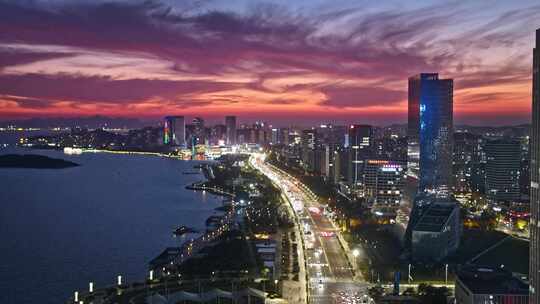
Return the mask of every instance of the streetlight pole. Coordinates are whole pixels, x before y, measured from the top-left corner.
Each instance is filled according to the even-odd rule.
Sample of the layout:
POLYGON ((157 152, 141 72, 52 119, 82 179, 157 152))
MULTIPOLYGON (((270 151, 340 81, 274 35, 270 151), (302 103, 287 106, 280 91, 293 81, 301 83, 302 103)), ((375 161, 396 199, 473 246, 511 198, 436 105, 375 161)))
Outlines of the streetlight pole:
POLYGON ((445 264, 445 284, 448 284, 448 264, 445 264))
POLYGON ((352 252, 353 255, 355 259, 354 258, 354 263, 356 264, 352 265, 353 267, 353 273, 356 273, 356 269, 358 268, 358 256, 360 255, 360 251, 358 249, 354 249, 352 252))

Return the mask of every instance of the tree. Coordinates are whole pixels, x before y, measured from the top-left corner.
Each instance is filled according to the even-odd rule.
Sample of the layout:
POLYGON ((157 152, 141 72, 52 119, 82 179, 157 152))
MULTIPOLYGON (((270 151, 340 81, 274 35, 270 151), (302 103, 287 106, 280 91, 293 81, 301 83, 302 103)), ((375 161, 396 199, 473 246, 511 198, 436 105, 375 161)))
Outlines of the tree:
POLYGON ((410 287, 403 291, 405 292, 401 293, 406 296, 415 296, 417 295, 415 290, 413 289, 415 288, 410 287))
POLYGON ((379 285, 369 288, 368 292, 369 296, 375 300, 376 301, 382 297, 384 293, 384 289, 380 286, 379 285))
POLYGON ((450 294, 449 289, 445 287, 438 288, 424 283, 418 285, 418 294, 422 302, 426 304, 447 304, 447 298, 450 294))
POLYGON ((497 222, 496 219, 496 215, 490 211, 484 210, 481 215, 479 220, 481 229, 486 230, 493 230, 496 226, 497 222))

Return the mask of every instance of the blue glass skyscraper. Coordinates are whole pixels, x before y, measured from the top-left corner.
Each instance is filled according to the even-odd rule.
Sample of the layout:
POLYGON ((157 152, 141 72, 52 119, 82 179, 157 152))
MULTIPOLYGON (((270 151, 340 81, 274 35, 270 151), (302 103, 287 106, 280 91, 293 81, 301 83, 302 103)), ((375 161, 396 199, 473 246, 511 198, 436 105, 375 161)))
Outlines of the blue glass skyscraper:
POLYGON ((453 124, 453 79, 440 79, 437 73, 422 73, 409 78, 408 149, 408 158, 409 174, 418 178, 414 191, 409 192, 416 192, 405 236, 405 244, 409 249, 412 258, 422 260, 430 257, 436 261, 441 259, 454 252, 459 245, 459 240, 461 233, 461 226, 457 201, 451 197, 452 180, 453 124))
POLYGON ((419 191, 450 191, 452 183, 453 118, 453 79, 440 79, 436 73, 422 73, 409 78, 409 115, 408 119, 409 159, 410 172, 416 173, 419 179, 419 191))

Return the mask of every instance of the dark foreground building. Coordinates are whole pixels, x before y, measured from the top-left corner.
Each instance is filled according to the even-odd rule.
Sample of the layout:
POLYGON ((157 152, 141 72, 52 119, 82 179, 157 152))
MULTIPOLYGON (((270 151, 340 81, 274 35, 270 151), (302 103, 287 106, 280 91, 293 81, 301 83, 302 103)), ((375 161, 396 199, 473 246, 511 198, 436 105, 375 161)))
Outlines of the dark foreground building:
POLYGON ((540 262, 539 258, 540 252, 540 191, 539 187, 540 179, 540 90, 540 28, 536 32, 536 47, 533 52, 533 92, 532 121, 530 143, 530 153, 531 157, 530 162, 531 187, 530 188, 531 217, 530 224, 530 267, 529 271, 530 283, 530 303, 540 303, 540 270, 539 268, 540 262))
POLYGON ((493 268, 472 266, 467 266, 459 271, 455 283, 455 295, 456 303, 463 304, 505 303, 518 304, 528 304, 528 285, 518 278, 514 277, 510 271, 497 268, 493 268))
POLYGON ((459 205, 455 199, 448 197, 439 197, 433 194, 422 193, 417 196, 414 203, 415 205, 411 214, 408 229, 410 241, 411 256, 413 260, 423 262, 437 262, 442 260, 456 251, 459 246, 462 232, 462 228, 459 205))

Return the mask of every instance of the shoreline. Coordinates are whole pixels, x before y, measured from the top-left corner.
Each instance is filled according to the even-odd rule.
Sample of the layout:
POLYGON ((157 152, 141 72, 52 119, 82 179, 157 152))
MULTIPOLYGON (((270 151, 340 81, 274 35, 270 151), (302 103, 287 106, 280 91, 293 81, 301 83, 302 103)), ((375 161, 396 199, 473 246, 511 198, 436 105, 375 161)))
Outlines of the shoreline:
POLYGON ((185 187, 186 189, 190 190, 203 192, 203 193, 207 191, 211 194, 219 196, 231 198, 235 197, 234 193, 229 193, 213 187, 210 187, 195 185, 202 182, 197 182, 199 183, 194 183, 185 187))
MULTIPOLYGON (((257 242, 270 246, 264 235, 276 233, 276 229, 285 225, 282 216, 276 212, 260 213, 255 210, 281 204, 282 202, 271 189, 281 192, 270 185, 256 188, 253 183, 260 177, 249 168, 244 171, 226 170, 227 164, 237 160, 232 158, 223 160, 216 164, 194 165, 205 178, 185 186, 186 190, 208 192, 213 195, 224 197, 221 207, 214 208, 215 215, 209 217, 206 222, 206 229, 199 235, 185 237, 179 247, 168 247, 147 265, 148 272, 145 280, 104 287, 94 291, 76 294, 85 300, 130 301, 143 298, 149 287, 153 290, 151 297, 146 293, 146 298, 160 296, 160 289, 164 289, 166 294, 170 293, 172 288, 176 289, 180 288, 192 280, 196 281, 200 290, 200 284, 203 279, 206 288, 223 279, 227 281, 241 280, 245 286, 251 289, 261 287, 260 299, 279 297, 281 288, 273 277, 266 277, 269 267, 266 262, 276 263, 276 252, 270 253, 261 251, 258 245, 254 247, 257 242), (234 188, 230 183, 241 176, 243 183, 252 191, 248 193, 241 187, 234 188), (255 197, 253 202, 240 200, 239 207, 231 200, 237 197, 248 196, 251 192, 255 197), (251 204, 250 211, 237 212, 251 204), (248 222, 244 223, 246 214, 248 222), (275 283, 269 285, 268 280, 275 283), (269 227, 264 226, 269 223, 269 227)), ((276 270, 271 268, 272 275, 281 278, 276 270)), ((292 275, 296 271, 292 263, 292 275)), ((271 181, 266 179, 262 183, 267 184, 271 181)), ((235 292, 236 287, 232 287, 231 292, 235 292)))
MULTIPOLYGON (((151 260, 148 264, 150 270, 158 270, 162 267, 166 267, 170 262, 171 266, 174 260, 179 266, 189 258, 184 259, 185 253, 182 255, 181 253, 186 246, 193 247, 194 240, 196 242, 201 241, 204 243, 210 241, 210 238, 207 221, 214 217, 219 217, 225 219, 232 217, 231 211, 235 208, 230 209, 232 205, 228 205, 222 200, 221 205, 213 209, 215 214, 216 212, 220 215, 213 214, 207 217, 204 231, 189 233, 179 237, 191 236, 185 239, 178 247, 166 247, 158 256, 151 260), (166 260, 166 263, 156 261, 161 260, 166 260), (170 254, 166 253, 169 251, 171 252, 170 254)), ((223 191, 213 187, 208 187, 199 185, 209 181, 208 177, 209 175, 207 165, 197 164, 191 167, 201 171, 196 173, 204 176, 207 181, 200 181, 189 184, 184 187, 187 190, 191 190, 201 192, 204 194, 207 190, 211 194, 219 197, 234 198, 234 194, 223 191)), ((206 244, 202 244, 199 250, 193 250, 192 254, 196 255, 200 250, 206 247, 206 244)), ((196 172, 192 172, 194 176, 196 172)), ((212 233, 212 238, 214 238, 212 233)))
MULTIPOLYGON (((163 239, 163 242, 152 242, 153 246, 147 246, 143 250, 141 246, 128 245, 127 248, 135 249, 138 257, 136 263, 126 261, 118 272, 125 279, 130 280, 126 283, 139 282, 143 282, 148 275, 148 262, 160 253, 166 246, 178 246, 178 240, 173 239, 171 227, 178 225, 183 224, 197 228, 200 232, 204 233, 205 227, 205 220, 212 215, 223 215, 223 212, 217 212, 216 208, 222 207, 222 198, 215 196, 203 195, 184 190, 184 186, 198 180, 204 178, 193 176, 183 176, 182 171, 192 171, 195 166, 204 164, 204 161, 197 161, 190 163, 186 162, 174 163, 164 158, 143 157, 146 156, 166 156, 146 153, 111 153, 114 154, 125 154, 127 156, 118 158, 104 154, 86 157, 79 157, 76 155, 64 155, 62 150, 52 149, 43 150, 24 147, 11 147, 5 150, 0 150, 3 153, 14 153, 44 155, 48 157, 61 158, 66 160, 81 159, 81 166, 83 170, 70 171, 69 173, 64 173, 60 172, 60 175, 67 174, 75 174, 80 181, 84 177, 94 176, 98 170, 116 172, 116 168, 109 165, 113 163, 116 167, 116 162, 123 158, 122 164, 117 166, 120 173, 114 174, 105 174, 109 176, 115 175, 113 179, 106 178, 105 181, 114 180, 122 177, 129 178, 129 174, 132 174, 133 170, 124 170, 123 165, 129 166, 140 158, 143 168, 155 168, 159 171, 160 166, 168 166, 170 169, 163 173, 158 173, 166 178, 165 186, 163 186, 163 181, 156 180, 158 186, 149 189, 162 189, 172 182, 172 187, 176 188, 173 195, 164 195, 171 201, 176 200, 190 208, 196 210, 197 215, 193 217, 183 214, 183 210, 178 212, 174 204, 169 204, 165 205, 169 211, 164 211, 172 215, 177 220, 167 221, 173 225, 160 225, 164 228, 156 228, 145 234, 150 238, 163 239), (133 157, 127 157, 128 154, 133 157)), ((117 274, 109 271, 94 271, 90 268, 86 268, 87 274, 84 273, 84 268, 80 266, 79 270, 81 274, 89 276, 87 280, 73 280, 73 282, 66 282, 65 286, 60 286, 52 291, 58 296, 52 296, 60 302, 69 297, 73 290, 87 291, 88 282, 91 281, 100 288, 112 285, 117 274)), ((43 271, 43 279, 44 283, 58 281, 57 277, 53 275, 46 275, 49 271, 43 271)), ((143 210, 156 210, 157 208, 151 206, 151 200, 146 199, 143 195, 136 200, 140 203, 146 201, 148 207, 143 210)), ((43 292, 42 288, 36 288, 35 291, 30 292, 27 301, 33 303, 34 294, 43 292)), ((92 222, 103 223, 108 223, 114 221, 108 215, 106 219, 92 219, 92 222)), ((93 259, 95 263, 102 261, 104 265, 108 265, 109 258, 103 258, 101 259, 93 259)), ((18 168, 5 168, 9 178, 14 176, 9 174, 18 168)), ((144 190, 135 192, 149 194, 155 190, 144 190)), ((59 262, 53 267, 61 267, 66 268, 63 262, 59 262)), ((124 199, 118 206, 125 206, 128 200, 124 199)), ((53 174, 57 177, 57 173, 48 173, 52 170, 47 170, 42 176, 49 174, 53 174)), ((66 192, 69 196, 73 191, 65 191, 60 188, 58 192, 66 192)), ((125 236, 121 232, 116 239, 120 240, 125 236)), ((151 176, 155 175, 156 169, 149 170, 151 176)), ((188 235, 186 240, 197 237, 197 235, 188 235)), ((18 170, 16 171, 24 176, 28 174, 18 170)), ((77 229, 73 226, 76 231, 87 231, 84 229, 77 229)), ((32 263, 38 267, 43 263, 32 263)), ((71 180, 65 178, 56 180, 60 180, 71 181, 71 180)), ((197 174, 202 174, 201 170, 197 169, 197 174)), ((61 216, 70 217, 65 212, 61 216)), ((106 248, 112 247, 102 242, 106 248)), ((80 256, 68 253, 75 258, 80 256)), ((19 252, 16 246, 13 252, 19 252)), ((60 235, 65 237, 61 240, 66 240, 64 233, 60 235)), ((107 253, 108 248, 101 251, 107 253)), ((90 198, 85 201, 89 201, 96 198, 90 198)), ((121 253, 117 256, 123 259, 121 253)), ((132 218, 129 222, 135 222, 132 218)), ((15 240, 21 236, 15 236, 15 240)), ((119 192, 114 189, 112 192, 119 192)), ((98 186, 103 183, 97 183, 98 186)), ((79 184, 73 184, 75 187, 79 184)), ((170 219, 171 215, 166 217, 170 219)), ((9 283, 7 286, 11 287, 9 283)))

